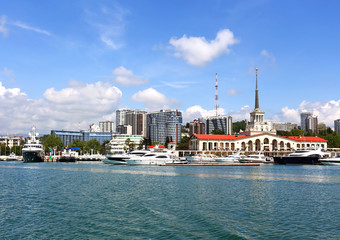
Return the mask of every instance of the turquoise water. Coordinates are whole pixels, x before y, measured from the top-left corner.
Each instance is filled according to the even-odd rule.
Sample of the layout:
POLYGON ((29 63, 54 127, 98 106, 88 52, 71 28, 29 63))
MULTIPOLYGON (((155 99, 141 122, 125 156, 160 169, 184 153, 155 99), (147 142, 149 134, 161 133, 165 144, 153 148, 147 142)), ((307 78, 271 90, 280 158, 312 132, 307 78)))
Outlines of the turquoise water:
POLYGON ((118 166, 81 163, 38 163, 26 164, 19 162, 0 162, 0 239, 340 239, 340 166, 283 166, 275 165, 228 167, 190 167, 186 166, 172 167, 118 166))

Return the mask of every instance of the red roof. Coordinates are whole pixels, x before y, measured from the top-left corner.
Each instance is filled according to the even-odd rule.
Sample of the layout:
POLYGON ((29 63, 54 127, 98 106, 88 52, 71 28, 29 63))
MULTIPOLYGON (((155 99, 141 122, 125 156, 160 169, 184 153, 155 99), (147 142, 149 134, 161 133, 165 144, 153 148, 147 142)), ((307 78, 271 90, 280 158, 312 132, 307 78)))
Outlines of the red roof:
POLYGON ((155 148, 156 147, 161 148, 165 148, 165 146, 148 146, 148 148, 155 148))
POLYGON ((305 137, 299 136, 288 136, 287 138, 291 139, 292 140, 298 141, 309 142, 326 142, 328 141, 322 138, 318 137, 303 136, 305 137))
POLYGON ((248 136, 242 135, 220 135, 204 134, 194 134, 195 137, 199 139, 203 139, 216 140, 235 140, 245 138, 248 136))

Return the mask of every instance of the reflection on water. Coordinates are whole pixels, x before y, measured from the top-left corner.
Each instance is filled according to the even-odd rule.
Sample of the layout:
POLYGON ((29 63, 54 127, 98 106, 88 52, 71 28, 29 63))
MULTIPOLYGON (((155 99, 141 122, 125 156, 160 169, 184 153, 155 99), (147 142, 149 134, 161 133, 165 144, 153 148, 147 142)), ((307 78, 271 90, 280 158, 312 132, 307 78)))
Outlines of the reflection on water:
POLYGON ((335 220, 340 218, 339 167, 309 166, 273 166, 269 165, 254 167, 191 167, 187 166, 173 167, 113 166, 100 164, 48 163, 29 164, 0 162, 0 239, 336 239, 340 232, 335 226, 335 220))
MULTIPOLYGON (((50 167, 42 166, 20 165, 21 166, 15 165, 17 166, 0 166, 6 168, 21 168, 25 169, 48 170, 77 171, 84 171, 102 173, 130 174, 143 175, 166 176, 188 176, 204 178, 229 178, 255 180, 266 180, 270 181, 277 180, 296 181, 301 182, 317 182, 340 183, 340 176, 330 176, 324 171, 317 171, 316 173, 314 168, 313 174, 296 174, 280 172, 281 173, 273 172, 268 172, 267 166, 257 167, 259 166, 253 167, 254 166, 248 167, 251 171, 244 172, 236 171, 231 174, 224 174, 202 173, 179 173, 174 171, 174 169, 179 168, 190 168, 190 166, 168 167, 161 167, 151 166, 153 167, 145 166, 135 166, 132 170, 126 169, 113 169, 118 166, 110 166, 111 168, 93 168, 93 166, 86 168, 80 168, 74 167, 70 168, 66 167, 50 167), (160 167, 161 169, 167 168, 168 171, 159 171, 160 167)), ((222 166, 218 168, 236 168, 233 166, 222 166)), ((319 168, 327 168, 327 166, 316 166, 319 168)), ((123 166, 126 168, 132 168, 132 166, 123 166)), ((243 165, 242 168, 246 168, 243 165)), ((211 168, 216 168, 215 166, 211 168)))

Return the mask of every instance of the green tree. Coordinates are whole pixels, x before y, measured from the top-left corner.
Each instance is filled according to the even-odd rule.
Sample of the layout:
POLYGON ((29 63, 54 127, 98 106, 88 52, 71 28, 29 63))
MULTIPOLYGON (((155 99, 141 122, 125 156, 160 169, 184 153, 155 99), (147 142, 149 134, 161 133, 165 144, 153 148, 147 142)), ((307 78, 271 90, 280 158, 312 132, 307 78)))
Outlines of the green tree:
POLYGON ((219 129, 214 129, 212 132, 212 134, 217 135, 225 135, 225 132, 223 130, 219 129))
POLYGON ((89 140, 86 144, 85 149, 88 153, 91 153, 91 150, 93 150, 93 153, 99 152, 101 148, 101 146, 100 142, 96 139, 91 139, 93 140, 89 140))
POLYGON ((125 142, 125 149, 129 151, 130 152, 134 150, 134 146, 135 146, 134 142, 129 138, 127 138, 125 142))
POLYGON ((167 135, 165 142, 165 147, 167 148, 170 141, 170 139, 167 135))
POLYGON ((15 153, 17 155, 21 155, 21 146, 14 146, 11 148, 11 152, 15 153))
POLYGON ((233 132, 234 133, 238 133, 241 131, 239 130, 245 131, 246 127, 246 120, 242 120, 242 121, 235 122, 232 124, 233 132))
POLYGON ((75 151, 81 152, 80 151, 84 152, 85 150, 86 143, 83 141, 79 139, 76 139, 68 146, 74 148, 80 148, 75 151))
POLYGON ((41 138, 42 143, 45 149, 45 152, 48 152, 50 148, 51 149, 57 148, 58 152, 59 151, 61 150, 63 146, 63 142, 60 137, 57 136, 53 134, 50 135, 46 135, 41 138))
POLYGON ((100 153, 103 154, 107 154, 109 151, 109 145, 110 141, 109 140, 105 140, 101 146, 101 148, 100 153))
POLYGON ((177 144, 177 148, 175 149, 180 150, 188 150, 189 148, 189 142, 190 138, 186 136, 185 136, 181 139, 180 143, 177 144))
POLYGON ((303 131, 299 129, 294 129, 290 131, 289 136, 304 136, 305 135, 304 131, 303 131))

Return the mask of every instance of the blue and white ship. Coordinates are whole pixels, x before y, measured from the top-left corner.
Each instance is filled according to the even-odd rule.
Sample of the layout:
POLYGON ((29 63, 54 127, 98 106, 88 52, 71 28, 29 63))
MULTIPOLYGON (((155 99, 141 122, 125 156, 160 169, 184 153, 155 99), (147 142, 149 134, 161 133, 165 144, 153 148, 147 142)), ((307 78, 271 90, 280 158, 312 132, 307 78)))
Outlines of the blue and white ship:
POLYGON ((40 134, 36 133, 36 129, 33 125, 31 132, 29 132, 29 139, 28 141, 24 146, 22 150, 23 160, 24 163, 35 162, 44 162, 45 155, 44 154, 43 146, 38 139, 35 138, 39 136, 39 135, 40 134))

